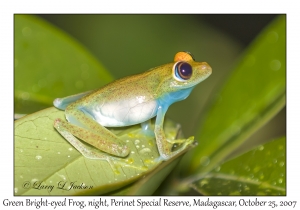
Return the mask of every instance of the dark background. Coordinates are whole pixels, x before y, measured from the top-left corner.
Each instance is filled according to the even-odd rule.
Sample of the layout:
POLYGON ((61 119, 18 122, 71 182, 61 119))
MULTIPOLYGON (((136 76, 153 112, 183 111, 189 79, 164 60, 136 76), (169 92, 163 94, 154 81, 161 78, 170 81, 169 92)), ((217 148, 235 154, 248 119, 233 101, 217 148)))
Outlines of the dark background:
MULTIPOLYGON (((245 46, 247 46, 265 26, 271 22, 278 14, 257 14, 253 15, 249 14, 245 15, 246 14, 227 14, 229 15, 223 14, 225 15, 190 15, 199 21, 203 21, 217 28, 240 42, 245 46)), ((61 19, 67 19, 71 21, 72 15, 51 15, 43 14, 39 16, 55 25, 61 28, 67 32, 73 35, 75 38, 80 39, 80 35, 73 34, 74 30, 70 26, 67 26, 65 20, 61 19)))

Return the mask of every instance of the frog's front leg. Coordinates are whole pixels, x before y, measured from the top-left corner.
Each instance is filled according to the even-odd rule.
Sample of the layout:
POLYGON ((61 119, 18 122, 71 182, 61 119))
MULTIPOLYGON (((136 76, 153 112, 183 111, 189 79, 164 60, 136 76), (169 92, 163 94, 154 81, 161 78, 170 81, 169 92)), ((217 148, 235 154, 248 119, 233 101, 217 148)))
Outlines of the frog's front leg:
POLYGON ((165 114, 168 108, 169 107, 166 107, 160 106, 157 111, 157 115, 155 125, 155 130, 154 130, 156 138, 157 145, 160 155, 160 156, 163 160, 167 160, 173 157, 185 149, 186 147, 194 142, 194 137, 190 137, 187 139, 168 140, 165 136, 164 130, 163 129, 163 125, 165 114), (172 145, 169 144, 172 143, 183 143, 180 148, 175 151, 172 151, 172 145))
POLYGON ((89 116, 84 113, 84 107, 76 107, 76 104, 72 104, 65 109, 66 118, 70 122, 66 123, 59 119, 55 120, 54 126, 60 134, 64 136, 74 147, 87 157, 85 149, 81 147, 81 145, 77 143, 74 146, 74 136, 78 137, 78 138, 104 152, 120 157, 126 157, 129 153, 129 149, 124 142, 111 132, 101 125, 99 124, 89 116))

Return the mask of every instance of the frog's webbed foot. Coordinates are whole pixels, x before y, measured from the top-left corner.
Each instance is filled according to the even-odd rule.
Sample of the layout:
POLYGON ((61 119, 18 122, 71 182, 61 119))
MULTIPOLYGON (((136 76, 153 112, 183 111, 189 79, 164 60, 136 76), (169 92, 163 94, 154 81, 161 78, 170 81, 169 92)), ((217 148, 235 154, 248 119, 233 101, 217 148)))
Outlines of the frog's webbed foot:
POLYGON ((186 139, 167 140, 165 140, 169 143, 170 147, 165 146, 159 147, 162 149, 158 150, 163 152, 160 152, 160 157, 156 160, 159 161, 165 161, 170 159, 178 154, 184 150, 188 147, 192 145, 196 145, 194 140, 194 136, 192 136, 186 139))
POLYGON ((181 145, 182 143, 183 147, 185 145, 187 146, 193 143, 194 141, 194 136, 190 136, 189 138, 185 139, 179 139, 171 140, 167 140, 168 142, 174 145, 175 144, 179 144, 181 145))
POLYGON ((167 141, 171 144, 181 144, 187 141, 187 139, 167 139, 167 141))

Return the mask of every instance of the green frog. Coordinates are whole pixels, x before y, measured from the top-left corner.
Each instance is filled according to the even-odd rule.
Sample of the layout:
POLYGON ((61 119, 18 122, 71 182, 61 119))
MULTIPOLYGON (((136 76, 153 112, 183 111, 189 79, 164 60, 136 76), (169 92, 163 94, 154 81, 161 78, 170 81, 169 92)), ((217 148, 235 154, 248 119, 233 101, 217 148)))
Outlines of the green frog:
POLYGON ((189 96, 194 87, 212 74, 212 68, 205 62, 196 62, 193 57, 189 52, 178 52, 175 56, 173 62, 153 68, 143 73, 126 77, 115 81, 97 90, 87 92, 63 98, 55 99, 54 106, 65 111, 65 115, 68 122, 65 122, 60 119, 56 119, 54 123, 56 130, 80 152, 87 158, 97 159, 106 158, 89 151, 77 138, 110 155, 121 157, 127 157, 130 151, 125 142, 120 139, 105 127, 115 127, 128 126, 136 124, 141 124, 142 128, 145 132, 149 131, 149 119, 156 117, 155 121, 154 132, 157 146, 161 160, 168 160, 186 148, 186 147, 194 142, 194 136, 187 139, 168 140, 165 135, 163 128, 164 118, 169 106, 174 103, 185 99, 189 96), (179 143, 181 147, 172 152, 172 144, 179 143))

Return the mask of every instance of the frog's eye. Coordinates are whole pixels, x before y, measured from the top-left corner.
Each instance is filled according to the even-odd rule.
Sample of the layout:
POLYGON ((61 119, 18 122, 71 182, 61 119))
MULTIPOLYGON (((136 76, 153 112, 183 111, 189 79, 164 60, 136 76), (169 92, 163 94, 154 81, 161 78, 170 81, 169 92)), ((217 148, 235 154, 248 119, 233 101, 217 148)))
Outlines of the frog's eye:
POLYGON ((173 67, 173 76, 176 80, 180 81, 184 81, 190 79, 192 75, 192 66, 190 64, 185 62, 180 61, 176 63, 175 63, 173 67))

